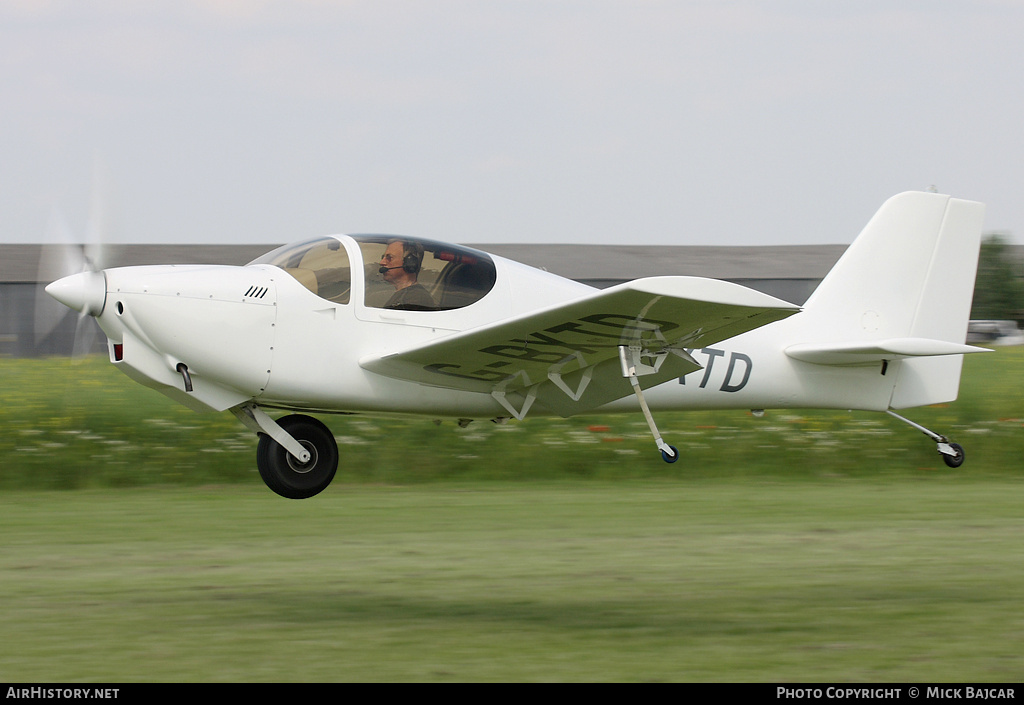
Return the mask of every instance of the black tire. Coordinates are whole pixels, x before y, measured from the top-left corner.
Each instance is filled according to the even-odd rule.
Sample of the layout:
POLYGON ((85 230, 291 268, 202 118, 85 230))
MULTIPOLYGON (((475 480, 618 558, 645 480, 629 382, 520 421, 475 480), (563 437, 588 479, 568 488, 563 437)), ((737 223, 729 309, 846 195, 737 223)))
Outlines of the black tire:
POLYGON ((676 447, 672 445, 668 446, 672 453, 671 456, 667 451, 663 450, 661 452, 662 459, 667 463, 674 463, 678 460, 680 456, 679 452, 676 447))
POLYGON ((955 443, 949 443, 950 447, 955 451, 955 455, 941 454, 946 465, 951 468, 958 468, 965 462, 965 453, 963 447, 955 443))
POLYGON ((304 499, 314 496, 324 490, 334 478, 338 464, 338 447, 333 435, 325 425, 314 418, 302 415, 290 415, 278 420, 278 424, 310 452, 312 458, 306 463, 300 463, 279 444, 266 434, 260 434, 257 452, 257 465, 261 476, 268 488, 281 496, 291 499, 304 499))

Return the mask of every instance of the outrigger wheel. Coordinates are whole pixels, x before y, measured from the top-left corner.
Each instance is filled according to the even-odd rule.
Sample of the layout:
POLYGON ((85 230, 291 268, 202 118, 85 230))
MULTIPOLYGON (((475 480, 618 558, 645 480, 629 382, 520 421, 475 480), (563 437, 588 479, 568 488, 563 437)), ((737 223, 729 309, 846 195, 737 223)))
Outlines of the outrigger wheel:
POLYGON ((961 466, 965 459, 965 453, 963 447, 956 443, 948 443, 948 447, 954 452, 951 454, 940 451, 941 454, 946 465, 951 468, 957 468, 961 466))
POLYGON ((269 488, 281 496, 292 499, 305 499, 320 493, 328 486, 335 476, 339 457, 337 444, 331 431, 320 420, 304 415, 291 415, 279 419, 277 423, 303 446, 310 454, 310 459, 304 463, 299 461, 267 434, 260 433, 257 451, 257 464, 261 477, 269 488))
POLYGON ((962 446, 956 443, 950 442, 947 437, 936 433, 890 410, 885 410, 889 415, 917 429, 936 442, 937 450, 942 456, 943 460, 948 467, 953 468, 958 468, 965 462, 965 452, 962 446))

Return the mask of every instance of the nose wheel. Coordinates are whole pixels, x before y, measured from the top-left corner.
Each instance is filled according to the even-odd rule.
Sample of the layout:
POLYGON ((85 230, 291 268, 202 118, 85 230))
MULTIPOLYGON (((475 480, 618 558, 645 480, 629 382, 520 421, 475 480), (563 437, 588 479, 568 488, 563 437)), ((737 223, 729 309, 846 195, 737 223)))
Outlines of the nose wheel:
POLYGON ((260 434, 257 452, 257 464, 261 477, 270 489, 281 496, 292 499, 304 499, 314 496, 324 490, 334 478, 338 463, 338 447, 333 435, 327 427, 315 418, 302 415, 291 415, 278 420, 278 425, 295 440, 308 454, 308 460, 300 460, 267 434, 260 434))

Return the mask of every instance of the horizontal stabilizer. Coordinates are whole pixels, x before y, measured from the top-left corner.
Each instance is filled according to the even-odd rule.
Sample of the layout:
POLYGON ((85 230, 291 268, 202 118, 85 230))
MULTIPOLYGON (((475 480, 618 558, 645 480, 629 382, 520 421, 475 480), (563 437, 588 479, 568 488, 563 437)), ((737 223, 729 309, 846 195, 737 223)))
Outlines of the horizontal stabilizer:
POLYGON ((907 337, 908 338, 892 338, 868 342, 862 341, 839 343, 816 343, 792 345, 785 349, 786 355, 794 359, 822 365, 865 365, 887 360, 910 358, 965 354, 990 351, 989 349, 932 339, 907 337))

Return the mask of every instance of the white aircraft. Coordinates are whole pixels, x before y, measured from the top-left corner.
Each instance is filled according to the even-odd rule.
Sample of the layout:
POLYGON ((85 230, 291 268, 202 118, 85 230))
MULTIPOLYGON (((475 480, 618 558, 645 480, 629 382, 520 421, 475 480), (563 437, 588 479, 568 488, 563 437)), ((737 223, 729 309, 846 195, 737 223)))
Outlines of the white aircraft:
POLYGON ((433 418, 521 420, 529 413, 568 416, 588 412, 642 411, 664 461, 675 462, 680 453, 661 438, 652 411, 695 409, 839 408, 887 412, 931 437, 948 466, 958 467, 965 459, 962 447, 892 411, 956 399, 963 354, 988 350, 965 344, 984 210, 983 205, 938 194, 910 192, 887 200, 802 308, 742 286, 705 278, 675 276, 643 278, 600 290, 474 249, 421 239, 362 235, 325 237, 281 247, 244 266, 157 266, 92 269, 52 282, 45 290, 65 305, 95 319, 108 338, 109 360, 128 376, 197 411, 231 411, 258 435, 257 466, 268 487, 286 498, 306 498, 321 492, 335 476, 339 455, 333 434, 309 413, 401 414, 433 418), (271 410, 303 412, 274 419, 271 410))

